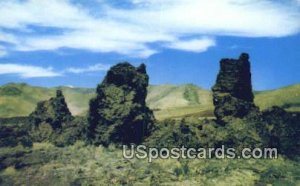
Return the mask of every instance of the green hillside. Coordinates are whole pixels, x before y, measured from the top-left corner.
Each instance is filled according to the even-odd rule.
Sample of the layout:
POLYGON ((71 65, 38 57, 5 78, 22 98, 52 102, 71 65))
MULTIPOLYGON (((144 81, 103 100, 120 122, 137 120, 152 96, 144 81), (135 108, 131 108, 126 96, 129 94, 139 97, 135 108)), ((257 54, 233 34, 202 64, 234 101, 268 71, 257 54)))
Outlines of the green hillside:
POLYGON ((297 85, 293 85, 274 90, 258 92, 255 96, 255 103, 259 106, 261 110, 265 109, 273 105, 281 106, 287 110, 290 111, 300 111, 300 84, 295 84, 297 85))
POLYGON ((190 84, 185 84, 187 85, 182 85, 178 86, 174 85, 164 85, 150 86, 148 91, 148 95, 146 100, 149 106, 153 109, 164 109, 178 107, 194 106, 197 105, 207 106, 211 105, 211 95, 209 91, 207 90, 202 89, 194 85, 190 84))
POLYGON ((212 112, 211 111, 213 107, 212 102, 212 97, 210 91, 203 89, 191 84, 182 85, 178 86, 174 85, 164 85, 150 86, 148 91, 148 95, 146 100, 149 107, 153 109, 157 119, 174 118, 180 118, 184 116, 196 115, 203 116, 211 116, 212 112))
MULTIPOLYGON (((26 116, 33 111, 38 101, 45 100, 55 95, 55 90, 59 89, 63 90, 69 108, 73 115, 84 115, 87 111, 90 98, 94 96, 95 89, 62 87, 47 88, 31 86, 26 84, 19 84, 11 83, 1 86, 0 87, 0 117, 26 116)), ((174 118, 180 118, 184 116, 210 117, 213 116, 213 109, 211 92, 191 84, 186 84, 184 85, 155 85, 149 86, 147 99, 146 100, 149 107, 154 110, 155 115, 157 119, 174 118)), ((282 106, 289 111, 300 111, 300 84, 290 86, 274 90, 257 92, 255 94, 255 102, 262 110, 273 105, 282 106)))
MULTIPOLYGON (((26 116, 33 111, 38 101, 49 99, 50 97, 55 95, 55 89, 62 89, 70 110, 74 115, 82 115, 87 111, 90 98, 93 97, 95 90, 93 89, 77 88, 63 87, 45 88, 32 86, 25 84, 18 84, 10 83, 12 84, 7 84, 0 87, 0 117, 26 116)), ((150 86, 148 92, 147 102, 150 107, 156 111, 155 114, 160 119, 171 117, 181 117, 188 114, 193 114, 201 112, 206 109, 211 107, 211 97, 210 92, 193 85, 188 84, 179 86, 171 85, 150 86)))
POLYGON ((82 113, 87 109, 89 100, 93 95, 94 90, 92 89, 71 88, 67 87, 45 88, 32 86, 25 84, 20 84, 10 83, 0 87, 0 117, 8 117, 21 116, 25 116, 29 114, 35 109, 37 102, 44 100, 46 100, 55 95, 55 90, 59 88, 64 92, 69 108, 74 115, 78 115, 82 113))

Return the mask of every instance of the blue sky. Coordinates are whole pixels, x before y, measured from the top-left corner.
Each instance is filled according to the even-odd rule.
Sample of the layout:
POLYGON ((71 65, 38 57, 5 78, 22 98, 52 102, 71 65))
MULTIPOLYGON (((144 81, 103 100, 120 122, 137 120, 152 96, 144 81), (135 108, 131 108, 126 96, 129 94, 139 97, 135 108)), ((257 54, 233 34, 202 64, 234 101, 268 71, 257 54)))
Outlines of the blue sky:
POLYGON ((123 61, 128 61, 135 65, 146 63, 151 84, 179 84, 192 83, 209 90, 214 83, 219 69, 219 62, 221 58, 237 58, 241 52, 249 52, 252 69, 252 82, 255 90, 261 90, 272 89, 293 84, 300 83, 300 0, 214 0, 208 1, 200 0, 65 0, 0 0, 0 84, 5 84, 11 82, 25 82, 33 85, 44 86, 53 86, 64 85, 84 87, 94 87, 102 80, 110 66, 123 61))

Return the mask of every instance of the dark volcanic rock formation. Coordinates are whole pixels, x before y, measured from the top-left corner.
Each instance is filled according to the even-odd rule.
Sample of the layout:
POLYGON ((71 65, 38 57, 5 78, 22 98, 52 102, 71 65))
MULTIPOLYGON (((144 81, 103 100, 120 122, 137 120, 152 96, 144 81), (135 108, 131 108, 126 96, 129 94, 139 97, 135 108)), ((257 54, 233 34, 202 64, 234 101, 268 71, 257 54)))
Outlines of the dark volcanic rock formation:
POLYGON ((88 138, 95 144, 100 144, 107 145, 111 143, 127 144, 132 143, 141 143, 144 137, 149 135, 153 125, 154 118, 153 113, 146 105, 145 101, 147 93, 148 80, 149 78, 147 74, 145 65, 143 64, 136 68, 129 63, 125 62, 126 63, 121 63, 114 66, 110 69, 102 83, 97 86, 97 96, 90 101, 90 106, 88 119, 89 123, 88 132, 88 138))
POLYGON ((31 122, 34 124, 34 127, 38 127, 40 124, 45 123, 49 124, 54 130, 62 127, 62 123, 72 120, 73 117, 72 117, 71 113, 68 108, 63 94, 61 90, 57 90, 56 93, 56 97, 51 98, 48 100, 39 102, 34 112, 31 113, 29 117, 31 122))
POLYGON ((220 62, 220 71, 217 77, 216 84, 212 87, 213 95, 213 101, 215 108, 214 113, 218 120, 222 120, 226 116, 240 117, 241 118, 247 115, 251 111, 256 108, 253 102, 254 97, 252 91, 251 78, 249 58, 249 55, 243 52, 239 58, 240 59, 222 59, 220 62))
POLYGON ((262 136, 268 137, 268 146, 272 147, 276 147, 280 153, 288 154, 288 156, 296 154, 300 154, 300 113, 292 113, 286 112, 282 107, 274 106, 262 112, 263 121, 265 122, 265 130, 262 136))

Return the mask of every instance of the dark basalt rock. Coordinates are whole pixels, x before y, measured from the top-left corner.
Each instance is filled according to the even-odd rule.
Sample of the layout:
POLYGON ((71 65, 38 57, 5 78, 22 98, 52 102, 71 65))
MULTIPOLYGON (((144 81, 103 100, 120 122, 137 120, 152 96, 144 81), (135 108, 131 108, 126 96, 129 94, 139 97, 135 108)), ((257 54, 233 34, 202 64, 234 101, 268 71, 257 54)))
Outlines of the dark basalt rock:
POLYGON ((265 130, 263 136, 268 137, 268 146, 272 147, 276 147, 280 153, 284 153, 288 156, 296 154, 300 154, 300 113, 296 113, 286 112, 283 108, 276 106, 267 109, 262 112, 262 117, 265 123, 265 130))
POLYGON ((291 157, 297 154, 300 154, 300 127, 299 123, 300 119, 300 114, 288 112, 281 107, 275 106, 264 111, 260 112, 253 102, 254 97, 252 91, 250 65, 248 54, 242 53, 239 59, 222 59, 220 63, 221 68, 215 84, 212 89, 213 93, 213 101, 215 108, 214 113, 217 119, 216 123, 219 125, 225 125, 225 127, 220 127, 220 132, 226 132, 229 137, 227 140, 222 141, 222 143, 239 146, 241 139, 242 141, 241 148, 246 144, 248 146, 261 144, 268 147, 277 148, 279 153, 284 154, 291 157), (238 131, 239 127, 244 127, 243 131, 238 131), (239 133, 238 137, 235 136, 236 132, 239 133))
POLYGON ((242 118, 248 114, 252 111, 257 110, 253 102, 254 97, 252 92, 251 77, 249 55, 243 52, 239 58, 240 59, 222 59, 220 62, 220 70, 215 84, 212 89, 213 93, 213 101, 215 108, 214 113, 218 120, 222 120, 225 116, 230 116, 242 118))
POLYGON ((57 90, 56 93, 56 97, 51 98, 48 100, 39 102, 37 105, 36 109, 29 116, 31 123, 33 123, 33 128, 38 127, 40 124, 45 123, 49 124, 54 130, 58 129, 62 127, 62 123, 67 122, 73 119, 71 113, 68 108, 63 94, 61 90, 57 90))
POLYGON ((89 123, 88 130, 88 138, 95 144, 109 145, 111 143, 125 144, 134 143, 141 143, 144 137, 149 135, 152 129, 154 121, 153 113, 146 105, 145 99, 147 95, 148 77, 144 63, 137 68, 126 62, 113 66, 108 72, 102 83, 97 86, 97 96, 90 101, 90 106, 88 119, 89 123))

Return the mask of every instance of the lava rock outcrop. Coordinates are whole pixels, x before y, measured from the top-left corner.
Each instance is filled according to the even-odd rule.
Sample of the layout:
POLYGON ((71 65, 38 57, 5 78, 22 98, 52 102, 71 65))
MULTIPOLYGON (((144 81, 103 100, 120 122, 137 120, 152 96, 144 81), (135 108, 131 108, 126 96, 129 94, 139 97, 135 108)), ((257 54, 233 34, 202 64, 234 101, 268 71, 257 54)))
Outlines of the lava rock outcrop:
POLYGON ((254 97, 252 92, 251 77, 249 55, 243 52, 238 59, 222 59, 220 62, 220 70, 215 84, 212 89, 213 93, 213 103, 215 107, 214 113, 217 119, 217 120, 221 120, 225 117, 230 116, 235 117, 242 118, 248 114, 252 111, 257 109, 253 102, 254 97))
POLYGON ((96 93, 98 95, 90 101, 90 105, 88 119, 89 123, 87 137, 95 144, 101 144, 106 146, 111 143, 122 144, 137 143, 135 144, 141 143, 144 138, 149 135, 153 127, 154 119, 153 113, 146 105, 145 99, 147 95, 148 77, 144 63, 137 68, 126 62, 113 66, 108 72, 102 83, 98 85, 96 93))
POLYGON ((33 128, 38 127, 40 124, 45 123, 51 125, 51 127, 55 130, 61 128, 63 123, 70 121, 74 118, 68 108, 65 98, 61 90, 57 90, 56 93, 56 97, 53 97, 48 100, 39 102, 37 105, 36 109, 29 116, 31 123, 33 123, 33 128))
POLYGON ((276 147, 280 153, 286 154, 288 156, 296 154, 300 154, 300 112, 294 112, 296 113, 286 111, 282 108, 277 106, 272 107, 267 109, 262 112, 263 119, 265 128, 262 135, 268 138, 268 146, 272 147, 276 147))

